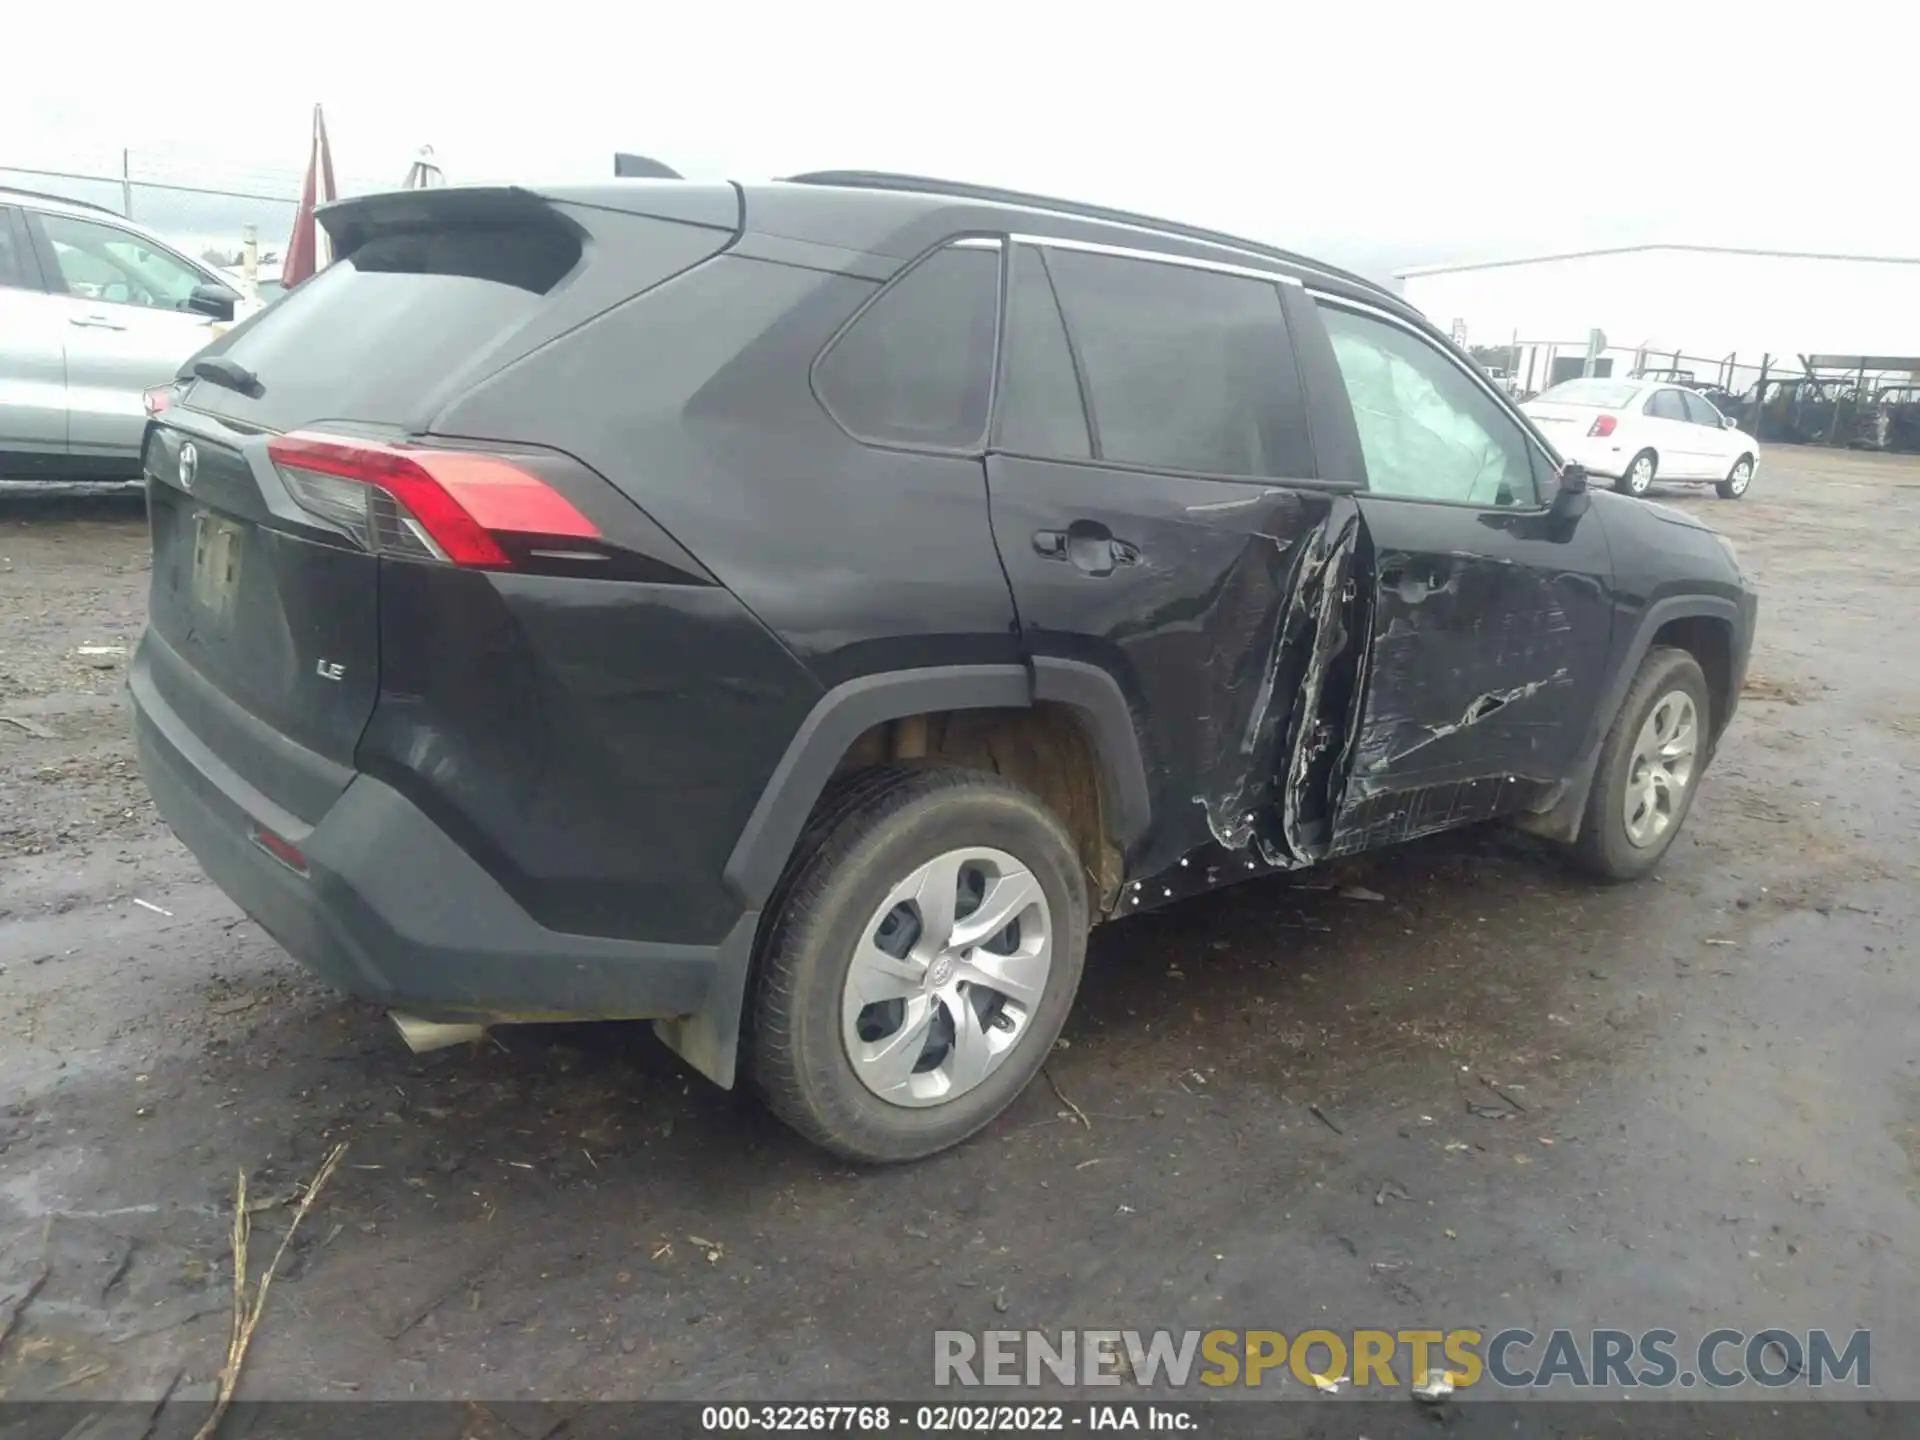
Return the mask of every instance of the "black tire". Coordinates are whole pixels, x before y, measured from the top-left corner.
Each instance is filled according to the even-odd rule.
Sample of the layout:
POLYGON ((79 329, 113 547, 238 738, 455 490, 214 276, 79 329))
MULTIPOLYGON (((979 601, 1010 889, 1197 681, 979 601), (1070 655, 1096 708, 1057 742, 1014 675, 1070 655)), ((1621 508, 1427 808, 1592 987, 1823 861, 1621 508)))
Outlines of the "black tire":
POLYGON ((1587 803, 1580 833, 1571 850, 1578 867, 1609 883, 1637 879, 1654 869, 1683 827, 1703 772, 1712 725, 1711 699, 1704 673, 1692 655, 1681 649, 1659 647, 1649 651, 1605 739, 1587 803), (1655 843, 1641 848, 1628 839, 1624 807, 1634 745, 1656 702, 1675 690, 1685 690, 1694 703, 1698 728, 1695 764, 1672 824, 1655 843))
POLYGON ((847 1160, 882 1163, 918 1159, 957 1144, 987 1125, 1021 1093, 1045 1063, 1078 991, 1089 924, 1086 889, 1077 850, 1062 824, 1038 798, 992 774, 924 763, 863 771, 837 784, 816 813, 768 913, 755 970, 745 1047, 751 1081, 775 1114, 804 1137, 847 1160), (841 1003, 855 945, 890 889, 924 863, 948 851, 974 845, 998 848, 1026 866, 1041 885, 1052 920, 1052 959, 1045 986, 1014 1051, 975 1088, 944 1103, 910 1108, 881 1099, 855 1073, 842 1036, 841 1003))
POLYGON ((1752 456, 1743 454, 1730 469, 1728 476, 1716 484, 1716 492, 1721 499, 1741 499, 1749 487, 1753 476, 1754 460, 1752 456), (1744 465, 1745 477, 1741 474, 1744 465))
POLYGON ((1624 468, 1614 487, 1620 493, 1641 497, 1647 494, 1657 473, 1657 455, 1651 449, 1642 449, 1624 468), (1634 479, 1634 470, 1644 460, 1649 464, 1644 482, 1637 485, 1634 479))

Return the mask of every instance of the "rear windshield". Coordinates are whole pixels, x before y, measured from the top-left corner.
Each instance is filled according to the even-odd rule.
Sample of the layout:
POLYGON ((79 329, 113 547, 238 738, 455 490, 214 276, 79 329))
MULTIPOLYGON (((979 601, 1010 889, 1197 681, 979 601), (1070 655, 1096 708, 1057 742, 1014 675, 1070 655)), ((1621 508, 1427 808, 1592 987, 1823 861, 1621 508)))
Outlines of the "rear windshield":
POLYGON ((1608 408, 1621 408, 1628 404, 1643 386, 1638 384, 1593 378, 1581 378, 1564 382, 1542 392, 1535 398, 1539 401, 1608 408))
POLYGON ((422 402, 489 345, 524 322, 581 257, 580 241, 562 227, 462 227, 379 234, 282 297, 253 325, 236 333, 223 354, 258 375, 265 393, 258 401, 201 382, 189 404, 281 429, 331 417, 394 425, 416 416, 422 402))

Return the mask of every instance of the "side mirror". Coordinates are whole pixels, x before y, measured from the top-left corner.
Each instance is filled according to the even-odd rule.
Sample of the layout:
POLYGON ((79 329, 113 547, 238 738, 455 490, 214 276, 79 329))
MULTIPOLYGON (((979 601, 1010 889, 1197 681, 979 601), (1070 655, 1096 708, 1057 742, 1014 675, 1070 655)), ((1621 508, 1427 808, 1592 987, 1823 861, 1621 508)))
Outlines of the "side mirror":
POLYGON ((1733 430, 1738 428, 1737 420, 1731 416, 1722 416, 1722 425, 1724 429, 1733 430))
POLYGON ((1589 478, 1584 466, 1576 462, 1566 462, 1558 474, 1558 484, 1549 508, 1549 515, 1557 522, 1571 522, 1586 512, 1590 502, 1588 498, 1589 478))
POLYGON ((209 316, 218 321, 232 322, 239 298, 237 294, 223 286, 210 283, 203 283, 194 287, 188 298, 187 308, 194 312, 209 316))

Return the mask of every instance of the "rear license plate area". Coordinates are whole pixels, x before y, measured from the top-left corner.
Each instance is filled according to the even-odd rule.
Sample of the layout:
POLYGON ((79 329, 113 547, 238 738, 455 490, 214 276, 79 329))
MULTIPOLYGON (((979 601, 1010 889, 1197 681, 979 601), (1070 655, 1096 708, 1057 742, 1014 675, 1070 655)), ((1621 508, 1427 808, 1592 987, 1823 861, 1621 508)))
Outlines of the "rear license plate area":
POLYGON ((191 592, 197 606, 207 614, 224 619, 231 617, 239 588, 244 536, 243 527, 204 510, 196 513, 191 581, 191 592))

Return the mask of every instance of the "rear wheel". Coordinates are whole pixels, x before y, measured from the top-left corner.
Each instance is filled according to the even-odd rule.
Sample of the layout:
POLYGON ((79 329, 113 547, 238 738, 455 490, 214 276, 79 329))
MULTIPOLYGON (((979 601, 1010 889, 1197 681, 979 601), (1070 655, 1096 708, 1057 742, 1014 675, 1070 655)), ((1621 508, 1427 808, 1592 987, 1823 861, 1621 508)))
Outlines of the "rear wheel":
POLYGON ((1754 465, 1752 457, 1743 455, 1734 465, 1726 478, 1716 484, 1717 495, 1725 499, 1739 499, 1745 494, 1753 477, 1754 465))
POLYGON ((1711 718, 1710 696, 1702 669, 1689 652, 1663 647, 1650 651, 1605 740, 1573 856, 1583 869, 1605 880, 1635 879, 1653 869, 1671 846, 1690 808, 1701 769, 1706 759, 1711 718))
POLYGON ((954 1145, 989 1123, 1024 1089, 1046 1060, 1078 989, 1088 927, 1088 905, 1078 853, 1059 821, 1036 797, 992 775, 952 767, 893 767, 856 776, 822 807, 778 896, 759 959, 748 1049, 753 1080, 772 1110, 803 1136, 848 1159, 881 1162, 915 1159, 954 1145))
POLYGON ((1643 450, 1634 457, 1616 483, 1616 488, 1623 493, 1643 497, 1652 486, 1657 466, 1657 458, 1652 450, 1643 450))

